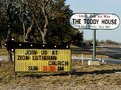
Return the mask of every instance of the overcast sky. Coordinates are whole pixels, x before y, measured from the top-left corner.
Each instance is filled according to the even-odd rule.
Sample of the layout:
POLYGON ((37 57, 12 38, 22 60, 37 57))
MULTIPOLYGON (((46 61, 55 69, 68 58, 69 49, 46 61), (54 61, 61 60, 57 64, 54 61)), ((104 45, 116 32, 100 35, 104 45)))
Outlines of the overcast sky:
MULTIPOLYGON (((121 0, 66 0, 66 4, 69 5, 70 5, 70 9, 73 10, 74 13, 114 13, 120 17, 121 17, 121 0)), ((97 40, 110 40, 118 42, 121 42, 121 25, 118 25, 120 26, 116 29, 112 30, 98 30, 97 33, 97 40)), ((82 29, 79 31, 83 31, 84 33, 84 39, 89 40, 89 39, 93 39, 93 31, 89 30, 82 29)))

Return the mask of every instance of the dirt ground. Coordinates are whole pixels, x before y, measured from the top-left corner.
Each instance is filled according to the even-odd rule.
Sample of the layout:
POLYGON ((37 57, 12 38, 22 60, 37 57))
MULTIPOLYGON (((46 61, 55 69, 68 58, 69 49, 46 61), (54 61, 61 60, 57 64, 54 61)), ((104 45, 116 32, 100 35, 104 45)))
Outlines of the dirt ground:
POLYGON ((106 64, 98 66, 81 66, 79 61, 73 61, 72 72, 71 70, 71 75, 67 74, 51 75, 28 75, 22 74, 18 76, 15 76, 15 74, 13 70, 14 68, 13 64, 9 63, 2 63, 0 67, 0 90, 121 90, 121 65, 119 64, 106 64))

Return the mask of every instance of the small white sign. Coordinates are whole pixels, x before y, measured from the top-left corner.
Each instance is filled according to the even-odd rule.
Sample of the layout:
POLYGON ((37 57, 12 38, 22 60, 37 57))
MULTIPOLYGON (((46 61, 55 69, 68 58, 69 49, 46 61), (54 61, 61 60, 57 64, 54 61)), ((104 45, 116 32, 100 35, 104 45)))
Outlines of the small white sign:
POLYGON ((120 23, 120 19, 119 18, 116 14, 108 13, 103 14, 105 13, 79 13, 72 15, 72 17, 70 19, 70 23, 73 28, 82 29, 105 29, 109 30, 110 29, 114 29, 118 27, 120 23))

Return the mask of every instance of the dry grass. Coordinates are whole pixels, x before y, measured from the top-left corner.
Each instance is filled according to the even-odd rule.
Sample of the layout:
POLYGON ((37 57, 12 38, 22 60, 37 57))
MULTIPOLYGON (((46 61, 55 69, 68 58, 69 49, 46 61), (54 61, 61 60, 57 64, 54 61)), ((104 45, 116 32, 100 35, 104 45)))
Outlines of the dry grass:
POLYGON ((8 55, 7 49, 0 49, 0 56, 3 55, 3 56, 8 55))
MULTIPOLYGON (((14 65, 13 63, 5 62, 1 64, 0 69, 0 90, 120 90, 121 86, 121 73, 115 73, 121 71, 121 65, 119 64, 106 64, 98 66, 81 66, 81 61, 72 61, 72 75, 51 75, 33 75, 23 74, 19 76, 15 76, 14 69, 14 65)), ((97 58, 107 58, 109 57, 99 55, 97 58)), ((2 51, 0 54, 5 55, 6 55, 6 51, 2 51)), ((85 57, 91 58, 92 56, 86 54, 85 57)))
POLYGON ((73 61, 73 64, 72 69, 75 71, 71 74, 73 75, 52 75, 46 76, 40 75, 39 77, 33 76, 23 76, 15 77, 13 69, 13 64, 9 63, 5 63, 0 66, 0 90, 58 90, 56 89, 61 90, 98 90, 96 89, 101 90, 120 90, 121 86, 121 74, 119 73, 114 73, 121 70, 121 65, 119 64, 115 65, 115 64, 102 65, 98 66, 81 66, 79 62, 77 62, 73 61))

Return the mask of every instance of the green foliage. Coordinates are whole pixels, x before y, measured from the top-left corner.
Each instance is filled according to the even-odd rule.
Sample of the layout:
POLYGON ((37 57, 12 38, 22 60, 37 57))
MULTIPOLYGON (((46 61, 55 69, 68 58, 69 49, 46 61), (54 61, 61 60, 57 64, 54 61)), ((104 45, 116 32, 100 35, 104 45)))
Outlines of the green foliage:
POLYGON ((23 37, 24 39, 27 33, 27 38, 29 42, 39 42, 43 40, 43 37, 42 37, 45 33, 45 38, 47 43, 50 44, 61 44, 65 42, 70 42, 72 41, 78 43, 76 42, 81 42, 83 39, 83 33, 81 33, 77 30, 73 29, 70 25, 69 20, 73 13, 70 9, 68 5, 64 5, 66 0, 44 0, 31 0, 25 1, 27 0, 21 0, 18 2, 17 2, 13 0, 12 1, 4 2, 0 3, 1 6, 3 6, 3 7, 0 7, 1 8, 0 13, 0 39, 6 39, 8 34, 8 30, 11 30, 11 33, 12 37, 15 37, 15 40, 19 41, 23 41, 23 37), (28 30, 31 26, 31 30, 29 32, 28 30), (5 4, 7 7, 4 6, 5 4), (10 27, 7 26, 10 25, 10 27), (45 31, 47 32, 44 32, 45 31))
POLYGON ((1 0, 0 5, 0 39, 5 39, 6 38, 7 26, 7 19, 6 14, 4 10, 4 4, 1 0))
POLYGON ((111 40, 102 40, 98 43, 102 44, 113 45, 121 45, 121 43, 116 42, 111 40))
POLYGON ((77 46, 82 46, 83 42, 83 32, 81 32, 77 30, 73 30, 71 37, 71 44, 77 46))

